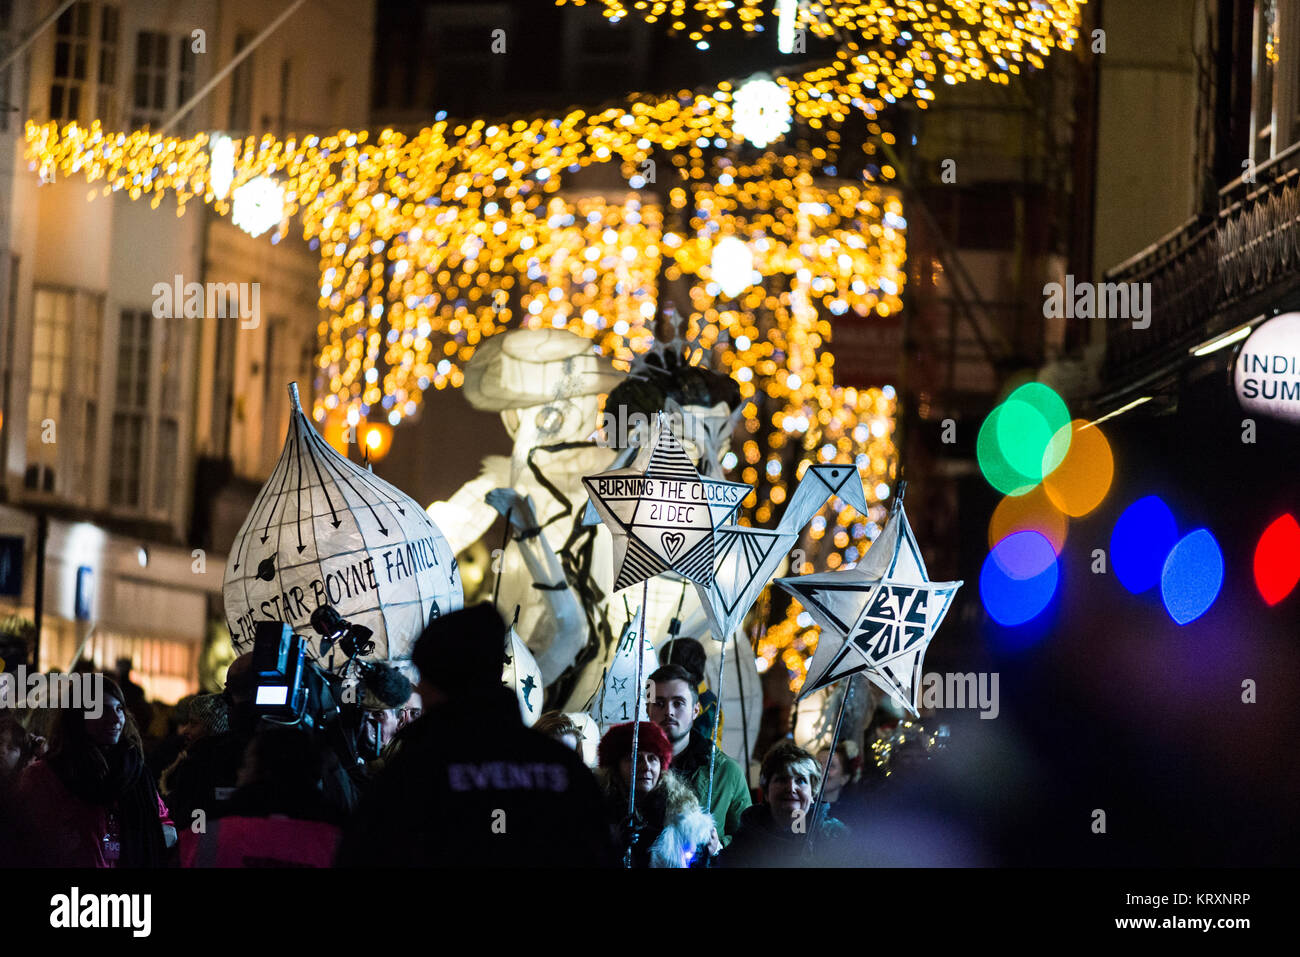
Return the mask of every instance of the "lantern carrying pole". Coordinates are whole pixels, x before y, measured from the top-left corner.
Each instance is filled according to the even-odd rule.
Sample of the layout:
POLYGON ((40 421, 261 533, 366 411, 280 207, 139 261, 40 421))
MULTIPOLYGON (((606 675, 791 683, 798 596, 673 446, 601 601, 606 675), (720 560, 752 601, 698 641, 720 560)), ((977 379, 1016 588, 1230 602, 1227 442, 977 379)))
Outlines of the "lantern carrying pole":
POLYGON ((513 508, 507 510, 505 517, 505 530, 498 560, 499 565, 494 586, 493 601, 494 608, 498 602, 500 585, 504 572, 504 563, 505 551, 511 539, 511 519, 513 508))
MULTIPOLYGON (((736 666, 740 703, 743 742, 745 762, 743 769, 746 787, 750 786, 750 766, 752 758, 748 741, 747 707, 745 697, 743 675, 739 655, 734 660, 736 666)), ((749 642, 750 655, 754 655, 760 636, 766 634, 766 625, 762 617, 755 623, 754 636, 749 642), (760 622, 762 622, 760 633, 760 622)))
MULTIPOLYGON (((716 700, 715 711, 710 739, 710 748, 707 797, 704 809, 712 818, 713 810, 712 804, 714 785, 715 758, 718 747, 718 736, 725 679, 726 640, 724 635, 720 655, 718 687, 715 691, 716 700)), ((711 866, 712 855, 706 859, 706 866, 711 866)))
POLYGON ((846 688, 838 709, 836 721, 830 743, 826 768, 822 773, 817 795, 813 806, 807 839, 808 843, 808 852, 811 856, 816 844, 817 829, 824 807, 823 798, 831 764, 839 741, 844 716, 848 702, 852 694, 855 675, 849 675, 846 688))
POLYGON ((641 621, 638 627, 636 658, 636 675, 631 762, 631 780, 629 784, 628 821, 628 841, 624 855, 624 867, 630 869, 632 865, 632 847, 636 834, 634 827, 635 823, 635 804, 639 739, 640 712, 644 696, 644 691, 642 674, 645 643, 646 609, 648 601, 648 579, 643 580, 642 600, 640 612, 641 621))
MULTIPOLYGON (((840 703, 830 744, 826 767, 822 775, 812 813, 808 836, 808 849, 810 855, 816 847, 817 829, 824 807, 823 798, 831 764, 834 759, 835 751, 839 741, 845 711, 853 691, 853 684, 856 674, 850 674, 843 698, 840 703)), ((906 480, 900 480, 895 491, 895 495, 891 508, 891 517, 901 511, 907 485, 906 480)))

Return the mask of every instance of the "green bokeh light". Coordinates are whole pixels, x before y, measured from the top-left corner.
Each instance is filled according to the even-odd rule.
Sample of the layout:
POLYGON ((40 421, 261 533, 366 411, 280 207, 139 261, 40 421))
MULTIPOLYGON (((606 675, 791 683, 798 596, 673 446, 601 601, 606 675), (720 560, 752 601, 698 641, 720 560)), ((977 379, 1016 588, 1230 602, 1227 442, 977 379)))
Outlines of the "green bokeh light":
POLYGON ((1032 478, 1016 469, 1007 459, 1003 452, 999 438, 1001 418, 1005 410, 1005 405, 999 405, 991 412, 982 425, 977 440, 977 458, 981 470, 989 484, 1004 494, 1016 496, 1026 494, 1038 483, 1038 479, 1032 478))
POLYGON ((1015 389, 983 422, 977 442, 977 456, 981 470, 992 486, 1007 495, 1024 495, 1060 465, 1068 452, 1072 435, 1069 412, 1064 402, 1056 392, 1042 383, 1032 382, 1015 389))

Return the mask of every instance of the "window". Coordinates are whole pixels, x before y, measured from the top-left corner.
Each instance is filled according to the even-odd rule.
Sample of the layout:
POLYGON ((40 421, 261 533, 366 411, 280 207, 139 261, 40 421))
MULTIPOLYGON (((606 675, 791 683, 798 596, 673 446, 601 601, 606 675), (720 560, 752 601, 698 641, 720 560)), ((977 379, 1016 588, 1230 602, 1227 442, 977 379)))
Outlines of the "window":
MULTIPOLYGON (((178 38, 177 47, 178 55, 177 60, 179 69, 178 73, 175 106, 177 109, 189 101, 194 94, 196 87, 196 55, 193 50, 191 37, 182 36, 178 38)), ((182 127, 187 124, 187 118, 183 118, 181 122, 182 127)))
POLYGON ((116 123, 115 99, 119 13, 115 5, 80 0, 65 11, 57 20, 54 33, 54 59, 49 101, 49 118, 59 122, 86 122, 96 117, 111 126, 116 123), (94 117, 85 116, 92 109, 96 112, 94 117))
POLYGON ((1255 105, 1252 127, 1254 142, 1254 161, 1261 164, 1272 155, 1273 139, 1273 107, 1276 66, 1279 56, 1277 7, 1275 0, 1261 0, 1256 5, 1255 15, 1254 56, 1254 97, 1255 105))
MULTIPOLYGON (((236 66, 231 77, 229 110, 227 127, 231 132, 239 134, 251 132, 253 61, 255 55, 251 54, 236 66)), ((249 45, 253 39, 252 32, 242 32, 237 35, 235 42, 235 53, 237 54, 249 45)))
POLYGON ((76 3, 62 14, 56 23, 53 80, 51 86, 49 111, 51 119, 66 122, 80 119, 82 101, 88 75, 89 44, 92 4, 84 1, 76 3))
POLYGON ((186 353, 185 323, 173 320, 156 320, 149 309, 123 309, 118 332, 111 447, 109 458, 109 506, 144 512, 161 518, 169 515, 177 501, 176 488, 179 477, 182 367, 186 353))
POLYGON ((184 326, 180 322, 163 320, 160 331, 159 376, 159 394, 155 467, 151 472, 154 479, 153 507, 159 512, 168 514, 173 507, 178 476, 180 392, 181 365, 184 357, 184 326))
POLYGON ((427 57, 433 72, 432 103, 415 105, 446 111, 453 116, 467 116, 480 111, 491 94, 505 89, 505 69, 509 56, 492 53, 493 30, 504 29, 509 37, 512 22, 510 7, 500 3, 456 3, 426 8, 427 57))
POLYGON ((28 410, 26 487, 37 492, 56 493, 75 502, 90 502, 91 465, 95 460, 95 436, 98 423, 99 356, 102 298, 83 292, 39 288, 35 290, 28 410))
POLYGON ((119 328, 115 394, 109 474, 109 502, 112 506, 139 508, 143 506, 142 487, 144 467, 146 428, 148 417, 152 314, 145 310, 122 310, 119 328))
MULTIPOLYGON (((0 72, 0 132, 7 132, 10 128, 10 117, 11 107, 16 109, 16 105, 11 102, 12 90, 11 80, 13 68, 12 64, 0 72)), ((8 54, 14 42, 12 17, 13 5, 12 0, 0 0, 0 59, 8 54)))
POLYGON ((137 34, 132 103, 132 127, 159 126, 166 118, 168 107, 168 71, 169 37, 163 33, 141 31, 137 34))
POLYGON ((119 14, 117 8, 110 6, 104 6, 101 11, 98 80, 96 92, 96 118, 100 119, 109 129, 117 124, 116 84, 119 14))
MULTIPOLYGON (((160 32, 141 31, 137 33, 132 92, 132 126, 139 129, 148 126, 157 128, 191 98, 195 89, 196 61, 189 36, 174 37, 160 32)), ((176 132, 183 136, 191 130, 191 113, 178 121, 176 132)))
POLYGON ((586 10, 570 9, 564 23, 562 68, 565 86, 568 90, 612 96, 619 91, 642 84, 646 77, 649 34, 639 19, 629 17, 616 24, 602 18, 590 16, 586 10))

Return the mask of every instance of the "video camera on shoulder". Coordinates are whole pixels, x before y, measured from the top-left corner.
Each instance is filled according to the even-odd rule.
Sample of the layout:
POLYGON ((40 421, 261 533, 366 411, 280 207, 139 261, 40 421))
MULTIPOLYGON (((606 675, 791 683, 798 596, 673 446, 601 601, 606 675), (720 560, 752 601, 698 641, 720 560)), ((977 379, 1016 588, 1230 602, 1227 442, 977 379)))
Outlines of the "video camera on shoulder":
POLYGON ((330 605, 316 608, 311 617, 312 628, 319 634, 320 655, 329 655, 330 670, 322 669, 308 658, 308 638, 295 633, 288 624, 277 621, 256 622, 253 653, 254 686, 253 707, 260 717, 283 723, 302 723, 307 729, 330 724, 340 715, 343 685, 348 676, 354 673, 361 686, 392 707, 401 707, 411 695, 410 683, 393 668, 383 663, 366 662, 360 657, 373 652, 375 646, 370 628, 347 621, 330 605), (333 670, 336 651, 346 656, 343 666, 337 674, 333 670))
MULTIPOLYGON (((293 632, 291 625, 278 621, 260 621, 255 624, 253 659, 255 686, 252 706, 260 717, 283 723, 299 723, 309 729, 332 723, 339 713, 339 700, 343 679, 322 669, 308 658, 308 638, 293 632)), ((358 656, 370 653, 374 647, 371 630, 344 620, 332 606, 322 606, 312 614, 312 627, 321 635, 321 653, 332 652, 335 646, 346 655, 345 674, 354 663, 359 666, 358 656)))
POLYGON ((305 638, 293 633, 289 624, 273 621, 258 621, 255 626, 255 637, 252 655, 255 678, 254 706, 259 715, 289 722, 296 720, 303 715, 308 697, 304 673, 307 667, 305 638))

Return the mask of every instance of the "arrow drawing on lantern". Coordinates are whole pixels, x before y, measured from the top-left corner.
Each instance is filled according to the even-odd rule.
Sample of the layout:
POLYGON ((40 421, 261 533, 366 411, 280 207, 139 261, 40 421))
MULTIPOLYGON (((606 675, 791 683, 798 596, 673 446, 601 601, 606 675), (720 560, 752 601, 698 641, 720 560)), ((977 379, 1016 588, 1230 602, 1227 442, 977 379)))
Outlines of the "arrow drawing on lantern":
POLYGON ((317 457, 313 456, 311 458, 318 482, 324 495, 331 514, 331 524, 333 528, 337 530, 342 521, 338 518, 334 505, 330 496, 325 482, 321 474, 317 457))
MULTIPOLYGON (((267 508, 267 525, 260 537, 261 544, 265 544, 269 537, 269 526, 276 502, 283 489, 284 482, 287 478, 287 463, 282 454, 282 460, 278 462, 272 474, 268 480, 268 485, 274 481, 276 472, 281 472, 280 490, 273 496, 257 501, 250 519, 251 523, 250 527, 255 529, 258 521, 257 515, 263 508, 267 508)), ((244 547, 251 535, 242 538, 237 552, 233 570, 237 571, 241 566, 244 547)))
MULTIPOLYGON (((326 469, 332 469, 338 477, 366 506, 375 520, 380 533, 386 536, 390 533, 368 499, 355 488, 340 465, 327 456, 326 461, 326 469)), ((309 430, 308 440, 314 443, 318 442, 324 445, 324 440, 313 430, 309 430)))
MULTIPOLYGON (((368 467, 365 469, 357 468, 355 476, 362 486, 375 496, 375 504, 382 505, 390 510, 390 518, 396 522, 397 518, 391 512, 396 511, 401 518, 405 518, 406 512, 400 501, 401 495, 395 488, 379 478, 368 467)), ((433 522, 423 510, 419 510, 418 515, 428 527, 435 528, 433 522)), ((388 535, 388 529, 384 527, 383 521, 375 515, 381 532, 388 535)), ((324 445, 324 439, 313 431, 313 440, 324 445)), ((375 514, 372 507, 371 512, 375 514)))
POLYGON ((289 450, 289 459, 286 459, 286 466, 282 474, 280 486, 267 514, 267 521, 262 533, 260 540, 262 544, 266 544, 269 537, 269 528, 275 512, 275 508, 283 494, 289 471, 289 464, 297 448, 297 443, 295 439, 289 450))
POLYGON ((833 497, 841 498, 866 517, 867 509, 860 475, 855 465, 844 463, 810 464, 799 482, 776 530, 730 525, 717 529, 714 573, 709 586, 695 585, 710 621, 713 637, 721 642, 736 629, 799 537, 804 525, 833 497))
MULTIPOLYGON (((302 480, 302 457, 300 452, 297 456, 298 466, 296 528, 298 544, 297 549, 300 556, 306 547, 302 540, 301 522, 302 516, 302 510, 301 506, 303 485, 302 480)), ((310 502, 310 492, 309 494, 309 504, 310 502)))

